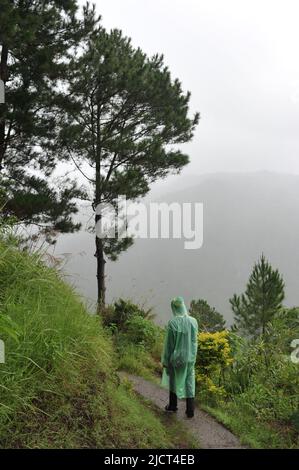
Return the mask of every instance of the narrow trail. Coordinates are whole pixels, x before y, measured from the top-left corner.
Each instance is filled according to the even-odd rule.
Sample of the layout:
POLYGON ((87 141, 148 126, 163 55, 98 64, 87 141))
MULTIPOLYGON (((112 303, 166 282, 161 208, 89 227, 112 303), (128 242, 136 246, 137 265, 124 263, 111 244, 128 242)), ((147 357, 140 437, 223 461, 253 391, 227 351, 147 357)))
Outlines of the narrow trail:
MULTIPOLYGON (((237 449, 244 448, 237 437, 235 436, 227 429, 207 413, 197 408, 196 407, 194 419, 187 419, 185 415, 185 400, 179 400, 178 405, 178 411, 176 416, 179 421, 183 421, 188 430, 194 437, 198 444, 199 448, 207 449, 210 448, 233 448, 237 449)), ((168 401, 168 391, 155 384, 137 376, 122 372, 121 376, 127 378, 132 384, 135 391, 145 398, 153 402, 158 407, 163 410, 168 401)))

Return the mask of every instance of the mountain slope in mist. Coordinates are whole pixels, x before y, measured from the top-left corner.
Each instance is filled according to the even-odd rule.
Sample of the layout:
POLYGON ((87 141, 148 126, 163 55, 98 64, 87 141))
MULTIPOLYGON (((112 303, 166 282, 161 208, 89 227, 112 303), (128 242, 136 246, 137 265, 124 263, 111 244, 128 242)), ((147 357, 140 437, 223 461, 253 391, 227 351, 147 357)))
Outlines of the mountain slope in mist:
MULTIPOLYGON (((158 320, 165 322, 170 315, 169 300, 175 295, 183 295, 188 303, 191 299, 204 298, 221 312, 230 324, 232 317, 228 300, 232 295, 243 291, 254 263, 263 252, 274 267, 278 267, 286 282, 286 305, 299 305, 298 283, 299 279, 299 176, 262 172, 249 174, 218 174, 184 180, 182 175, 181 189, 167 187, 168 192, 159 196, 155 201, 174 202, 202 202, 204 206, 204 245, 198 250, 184 250, 184 240, 136 240, 134 246, 120 256, 119 261, 115 263, 107 263, 107 287, 108 301, 123 296, 154 307, 158 320)), ((94 300, 95 296, 95 262, 93 256, 94 242, 89 234, 82 234, 61 237, 56 252, 67 251, 73 253, 66 266, 67 272, 72 274, 71 278, 85 296, 94 300)))

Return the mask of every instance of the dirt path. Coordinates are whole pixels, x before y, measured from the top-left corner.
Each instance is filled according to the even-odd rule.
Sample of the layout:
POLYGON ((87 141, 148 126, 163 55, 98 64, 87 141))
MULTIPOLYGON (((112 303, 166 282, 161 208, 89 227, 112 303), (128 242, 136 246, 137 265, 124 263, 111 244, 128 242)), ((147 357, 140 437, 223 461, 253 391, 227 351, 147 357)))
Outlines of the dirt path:
MULTIPOLYGON (((244 448, 236 436, 235 436, 227 429, 208 414, 200 409, 196 408, 194 418, 188 420, 185 415, 185 400, 179 400, 178 407, 177 419, 184 422, 190 433, 192 433, 198 443, 199 448, 244 448)), ((145 398, 151 400, 155 405, 164 410, 164 408, 168 401, 168 392, 157 385, 146 380, 140 377, 125 373, 121 373, 121 376, 125 377, 130 380, 133 385, 134 390, 145 398)))

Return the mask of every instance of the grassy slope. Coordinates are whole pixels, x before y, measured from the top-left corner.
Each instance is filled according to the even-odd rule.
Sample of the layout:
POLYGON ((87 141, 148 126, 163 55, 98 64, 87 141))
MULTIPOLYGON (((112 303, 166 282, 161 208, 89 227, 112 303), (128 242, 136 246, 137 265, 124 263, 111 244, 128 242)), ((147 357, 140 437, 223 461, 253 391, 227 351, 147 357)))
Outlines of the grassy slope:
POLYGON ((133 344, 125 344, 122 351, 118 351, 119 355, 118 366, 119 370, 123 370, 130 373, 144 378, 157 384, 159 384, 161 380, 161 366, 158 359, 151 354, 147 351, 144 351, 137 346, 133 344))
POLYGON ((0 364, 0 447, 24 447, 55 448, 93 447, 114 448, 171 447, 180 443, 173 443, 173 435, 167 430, 159 416, 137 398, 127 384, 121 384, 116 373, 117 364, 110 339, 105 333, 98 318, 90 316, 72 289, 61 280, 55 271, 44 266, 37 257, 20 251, 12 245, 0 241, 0 313, 9 315, 16 324, 19 332, 19 342, 17 343, 0 331, 0 336, 6 343, 6 364, 0 364))
POLYGON ((283 426, 273 422, 267 422, 259 420, 253 415, 249 413, 245 408, 240 406, 233 402, 229 402, 222 406, 212 407, 207 405, 201 404, 202 408, 213 416, 221 423, 229 429, 236 435, 240 437, 242 443, 250 447, 261 449, 267 448, 272 449, 283 449, 298 448, 298 436, 293 427, 285 425, 283 426))

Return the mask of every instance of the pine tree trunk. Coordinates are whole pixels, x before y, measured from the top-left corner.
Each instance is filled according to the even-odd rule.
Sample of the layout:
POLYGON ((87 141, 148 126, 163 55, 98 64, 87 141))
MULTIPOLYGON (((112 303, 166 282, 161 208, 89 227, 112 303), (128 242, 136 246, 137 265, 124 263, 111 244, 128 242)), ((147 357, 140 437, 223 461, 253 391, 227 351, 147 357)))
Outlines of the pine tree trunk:
POLYGON ((103 243, 102 238, 96 237, 96 247, 97 269, 97 312, 99 315, 101 308, 105 306, 105 289, 106 291, 105 282, 105 265, 106 263, 104 255, 103 247, 103 243))
MULTIPOLYGON (((104 252, 103 239, 96 235, 96 247, 97 269, 97 313, 100 314, 102 309, 105 305, 105 268, 106 260, 105 262, 104 252)), ((95 209, 101 203, 102 199, 101 168, 102 147, 101 144, 101 127, 100 123, 101 119, 101 105, 98 104, 97 108, 96 119, 96 171, 95 180, 95 209)), ((96 211, 95 218, 95 226, 101 219, 101 214, 96 211)), ((99 102, 100 104, 101 99, 100 95, 97 96, 99 102)))
MULTIPOLYGON (((2 46, 0 64, 0 78, 4 83, 5 84, 8 78, 8 71, 7 67, 8 55, 8 48, 3 44, 2 46)), ((5 153, 5 121, 4 117, 0 115, 0 172, 3 168, 3 164, 5 153)), ((4 107, 3 103, 0 107, 0 110, 4 108, 4 107)))

